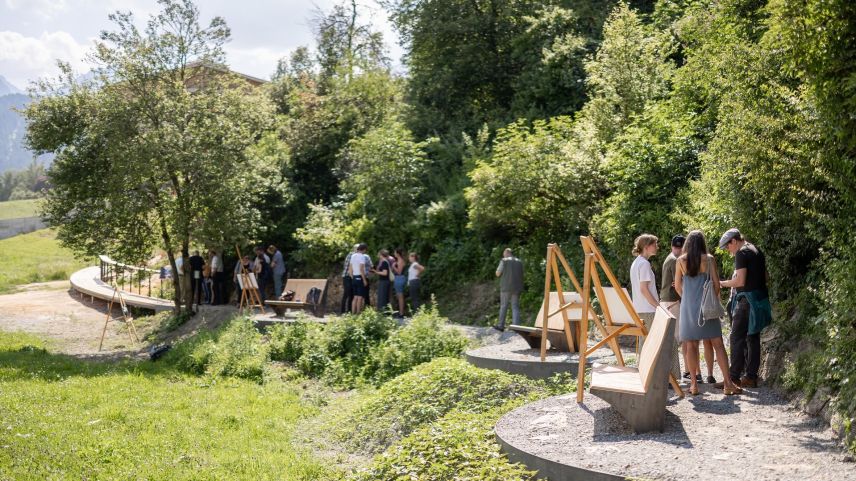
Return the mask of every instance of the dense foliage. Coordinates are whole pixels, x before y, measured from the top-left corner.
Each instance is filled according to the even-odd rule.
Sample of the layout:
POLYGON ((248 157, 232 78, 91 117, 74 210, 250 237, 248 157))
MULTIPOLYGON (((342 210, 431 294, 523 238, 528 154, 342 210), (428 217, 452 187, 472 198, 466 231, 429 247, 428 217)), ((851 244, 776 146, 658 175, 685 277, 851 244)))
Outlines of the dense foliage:
MULTIPOLYGON (((852 228, 856 223, 856 121, 852 115, 856 88, 856 3, 843 0, 664 0, 635 2, 534 0, 498 1, 389 0, 383 3, 403 42, 406 75, 392 74, 379 34, 361 19, 355 1, 335 7, 317 22, 315 48, 303 47, 281 62, 267 92, 278 113, 273 128, 249 149, 289 185, 289 194, 276 191, 257 196, 263 237, 287 247, 299 274, 327 276, 337 273, 342 258, 356 241, 369 242, 371 250, 401 246, 420 251, 426 268, 424 282, 445 307, 470 303, 468 286, 490 279, 502 246, 513 245, 525 260, 528 289, 523 298, 526 317, 537 310, 545 242, 560 242, 579 272, 578 235, 593 234, 620 280, 627 281, 633 238, 646 231, 663 239, 700 227, 712 243, 728 227, 737 226, 767 254, 777 328, 787 336, 800 337, 815 351, 793 365, 810 390, 821 386, 838 393, 843 413, 856 410, 856 258, 852 251, 852 228)), ((46 139, 40 150, 54 150, 86 120, 92 133, 110 119, 131 128, 127 110, 117 109, 87 120, 75 113, 111 92, 74 89, 66 95, 76 102, 42 101, 33 108, 33 139, 46 139)), ((322 345, 294 359, 305 372, 342 379, 364 378, 372 356, 359 348, 348 363, 332 363, 322 345)), ((73 177, 72 165, 126 174, 104 165, 104 143, 84 143, 91 136, 75 136, 79 149, 61 151, 51 181, 73 177)), ((110 206, 130 221, 98 238, 113 239, 120 231, 143 235, 142 202, 116 201, 110 206)), ((83 238, 86 225, 56 206, 53 218, 68 225, 63 238, 94 250, 83 238)), ((76 210, 93 222, 103 219, 103 204, 80 202, 76 210)), ((251 110, 236 112, 231 124, 265 130, 246 117, 251 110)), ((293 357, 300 343, 290 338, 274 351, 293 357)), ((60 191, 59 206, 69 206, 78 191, 60 191)), ((731 271, 731 258, 717 252, 725 274, 731 271)), ((131 177, 138 186, 170 184, 160 178, 153 185, 131 177)), ((114 147, 123 155, 138 143, 114 147)), ((154 146, 181 148, 181 142, 154 146)))
POLYGON ((180 342, 167 356, 168 362, 188 373, 245 378, 263 382, 270 373, 269 361, 276 361, 288 364, 305 376, 319 379, 336 388, 351 388, 360 384, 380 384, 419 365, 438 357, 460 356, 469 341, 458 331, 447 326, 448 320, 440 316, 435 308, 421 309, 405 326, 399 326, 392 318, 369 309, 358 315, 347 315, 330 318, 324 325, 302 317, 289 325, 282 324, 271 327, 264 336, 255 328, 252 319, 236 318, 218 330, 201 332, 180 342))

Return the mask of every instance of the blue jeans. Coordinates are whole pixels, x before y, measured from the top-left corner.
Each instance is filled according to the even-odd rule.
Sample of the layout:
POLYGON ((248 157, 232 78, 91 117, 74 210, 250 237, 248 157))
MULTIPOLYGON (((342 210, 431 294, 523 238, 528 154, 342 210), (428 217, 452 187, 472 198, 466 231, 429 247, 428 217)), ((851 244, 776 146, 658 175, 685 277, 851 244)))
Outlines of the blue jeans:
POLYGON ((511 303, 512 311, 512 325, 519 325, 520 323, 519 301, 520 293, 504 292, 503 290, 500 297, 501 302, 499 316, 499 326, 504 329, 507 312, 509 302, 511 303))

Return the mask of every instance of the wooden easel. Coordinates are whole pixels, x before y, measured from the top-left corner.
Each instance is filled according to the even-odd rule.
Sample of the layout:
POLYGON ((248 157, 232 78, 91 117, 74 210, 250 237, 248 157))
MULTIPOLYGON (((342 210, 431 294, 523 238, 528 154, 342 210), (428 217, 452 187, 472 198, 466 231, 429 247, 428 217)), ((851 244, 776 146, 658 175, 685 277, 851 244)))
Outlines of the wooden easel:
MULTIPOLYGON (((557 261, 561 263, 565 273, 569 278, 576 292, 580 292, 580 285, 568 262, 557 244, 551 243, 547 246, 544 300, 540 354, 542 363, 546 359, 548 328, 548 319, 560 312, 563 319, 563 325, 568 347, 571 352, 579 350, 579 346, 574 340, 580 339, 580 332, 588 329, 581 326, 586 316, 581 314, 581 319, 574 330, 567 313, 568 309, 581 309, 581 313, 586 311, 581 303, 575 302, 563 303, 565 299, 563 286, 557 261), (555 283, 556 290, 560 305, 556 310, 549 312, 550 303, 551 283, 555 283)), ((596 317, 593 309, 589 306, 590 317, 596 317)))
POLYGON ((241 296, 239 306, 239 310, 243 311, 246 309, 252 310, 256 308, 260 309, 261 313, 265 314, 265 309, 260 297, 258 289, 250 286, 257 285, 252 280, 251 274, 247 271, 242 262, 242 255, 238 246, 236 244, 236 250, 241 271, 239 274, 242 288, 241 289, 241 296))
POLYGON ((99 351, 101 351, 108 323, 112 321, 119 322, 124 322, 128 328, 128 332, 131 343, 135 346, 139 343, 139 338, 133 320, 133 319, 121 293, 114 281, 112 286, 114 291, 108 306, 107 313, 99 345, 99 351), (120 318, 113 318, 112 313, 113 307, 118 299, 122 314, 120 318))
MULTIPOLYGON (((619 365, 625 366, 624 360, 617 342, 617 337, 621 335, 636 336, 647 336, 648 331, 617 279, 593 240, 585 235, 580 237, 584 255, 584 273, 583 286, 581 291, 583 307, 583 312, 591 308, 591 290, 594 286, 602 310, 605 323, 601 323, 599 318, 595 317, 594 323, 604 338, 589 349, 587 345, 587 329, 582 330, 579 337, 580 348, 579 355, 577 398, 578 403, 583 401, 585 368, 585 358, 604 345, 608 343, 615 354, 619 365), (609 282, 633 320, 633 325, 624 323, 620 324, 615 323, 609 309, 603 285, 598 272, 598 266, 602 269, 609 282)), ((684 397, 684 393, 676 380, 670 372, 669 379, 671 384, 675 391, 680 397, 684 397)))

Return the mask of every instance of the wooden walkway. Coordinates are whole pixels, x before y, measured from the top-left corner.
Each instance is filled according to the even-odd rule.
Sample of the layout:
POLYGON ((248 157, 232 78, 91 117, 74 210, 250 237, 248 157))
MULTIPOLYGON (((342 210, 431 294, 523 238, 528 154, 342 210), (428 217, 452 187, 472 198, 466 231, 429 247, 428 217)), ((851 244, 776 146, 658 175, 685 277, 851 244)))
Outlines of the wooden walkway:
MULTIPOLYGON (((72 288, 81 294, 93 298, 97 298, 109 302, 113 296, 113 287, 104 282, 100 278, 100 269, 97 265, 77 271, 71 275, 70 280, 72 288)), ((137 294, 126 291, 122 291, 122 295, 127 305, 157 311, 171 310, 175 307, 172 301, 137 294)))

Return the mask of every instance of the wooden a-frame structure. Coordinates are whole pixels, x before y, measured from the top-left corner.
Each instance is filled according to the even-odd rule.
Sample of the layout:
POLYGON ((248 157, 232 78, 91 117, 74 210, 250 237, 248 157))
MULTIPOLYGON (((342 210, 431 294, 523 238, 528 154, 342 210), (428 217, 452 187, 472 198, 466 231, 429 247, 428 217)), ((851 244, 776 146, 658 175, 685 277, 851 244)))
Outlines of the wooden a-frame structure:
MULTIPOLYGON (((636 336, 646 336, 649 332, 638 315, 625 291, 621 288, 620 284, 595 243, 590 237, 580 236, 584 257, 584 270, 583 285, 581 291, 583 312, 592 308, 591 291, 593 287, 599 300, 605 323, 601 323, 600 319, 595 316, 594 323, 604 338, 590 348, 587 347, 588 333, 586 324, 585 329, 580 328, 579 337, 579 362, 577 382, 577 403, 582 402, 584 394, 585 358, 605 344, 609 344, 616 356, 619 365, 624 367, 625 363, 617 342, 617 337, 621 335, 636 336), (615 316, 611 313, 605 290, 598 272, 598 265, 604 273, 617 296, 632 319, 632 323, 621 323, 615 322, 615 316)), ((669 373, 669 380, 675 391, 682 398, 684 393, 675 378, 669 373)))
MULTIPOLYGON (((571 352, 579 350, 578 341, 582 333, 587 331, 587 327, 581 326, 586 316, 581 313, 586 312, 581 303, 574 301, 565 304, 565 295, 558 264, 561 263, 563 269, 578 294, 582 291, 578 280, 558 245, 553 242, 547 245, 544 302, 542 312, 542 329, 540 353, 541 361, 545 361, 546 357, 549 319, 560 312, 563 319, 563 325, 568 347, 571 352), (553 282, 554 282, 559 301, 559 307, 550 312, 550 296, 553 282), (581 309, 580 322, 576 323, 576 326, 572 325, 567 311, 571 309, 581 309)), ((594 310, 589 306, 590 319, 596 317, 594 310)))
POLYGON ((260 309, 261 313, 265 313, 265 309, 260 297, 258 289, 253 285, 257 285, 250 274, 244 266, 242 262, 243 257, 238 246, 236 245, 236 250, 240 267, 240 273, 241 297, 239 303, 239 309, 242 313, 245 309, 249 309, 251 312, 256 308, 260 309))
POLYGON ((140 342, 135 326, 133 322, 133 318, 118 287, 114 281, 112 286, 113 290, 113 294, 107 308, 107 312, 105 321, 101 336, 98 350, 101 351, 108 323, 112 321, 125 323, 131 343, 135 346, 140 342), (113 308, 117 301, 121 309, 121 317, 112 318, 112 314, 113 308))

